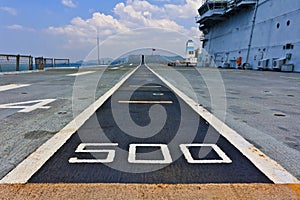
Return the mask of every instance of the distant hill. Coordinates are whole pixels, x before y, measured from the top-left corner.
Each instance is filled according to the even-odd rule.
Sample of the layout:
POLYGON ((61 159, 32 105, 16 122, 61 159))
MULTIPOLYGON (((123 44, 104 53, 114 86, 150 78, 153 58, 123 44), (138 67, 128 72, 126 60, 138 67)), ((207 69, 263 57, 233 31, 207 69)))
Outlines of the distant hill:
POLYGON ((163 58, 169 62, 175 62, 177 61, 182 62, 186 60, 181 56, 162 56, 163 58))
MULTIPOLYGON (((118 58, 113 60, 114 59, 108 58, 101 58, 100 60, 100 64, 109 65, 116 65, 120 64, 129 63, 139 64, 141 61, 141 55, 129 55, 127 56, 118 58)), ((184 58, 180 56, 173 56, 155 55, 145 55, 145 59, 146 63, 155 63, 166 64, 169 62, 184 61, 184 58)), ((93 60, 85 61, 82 60, 78 61, 74 64, 81 66, 98 65, 98 60, 93 60)))
MULTIPOLYGON (((183 61, 184 61, 184 58, 180 56, 170 56, 152 55, 145 55, 145 62, 148 63, 154 63, 167 64, 168 62, 183 61)), ((141 56, 139 55, 129 55, 128 58, 128 63, 140 63, 141 61, 141 56)))
MULTIPOLYGON (((77 61, 76 64, 79 64, 84 66, 93 65, 98 65, 98 60, 87 60, 89 61, 79 60, 81 61, 77 61)), ((100 58, 100 63, 101 65, 105 65, 110 64, 113 59, 111 58, 100 58)))

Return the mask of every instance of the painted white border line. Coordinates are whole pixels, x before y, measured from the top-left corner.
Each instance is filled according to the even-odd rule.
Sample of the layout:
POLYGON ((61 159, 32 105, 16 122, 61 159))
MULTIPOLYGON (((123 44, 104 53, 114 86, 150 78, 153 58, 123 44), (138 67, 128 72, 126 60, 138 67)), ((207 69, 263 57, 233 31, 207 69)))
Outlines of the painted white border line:
POLYGON ((5 72, 0 72, 0 75, 15 75, 24 74, 35 73, 42 72, 45 70, 29 70, 25 71, 19 71, 5 72))
POLYGON ((137 67, 128 74, 119 82, 102 96, 74 119, 60 131, 57 133, 50 139, 41 146, 24 160, 15 168, 4 177, 0 180, 0 184, 6 184, 25 183, 48 161, 67 141, 93 114, 118 88, 120 88, 123 83, 140 67, 140 65, 137 67))
POLYGON ((32 84, 8 84, 10 85, 6 85, 0 86, 0 92, 10 90, 19 88, 26 87, 30 86, 32 84))
POLYGON ((65 75, 70 77, 74 76, 78 76, 85 75, 97 72, 95 71, 85 71, 87 72, 82 72, 71 74, 65 75))
POLYGON ((211 125, 224 137, 233 145, 244 155, 263 173, 271 180, 276 184, 300 183, 298 179, 291 174, 278 163, 266 155, 246 140, 240 135, 223 122, 220 120, 207 110, 198 104, 192 99, 186 95, 181 91, 175 87, 169 82, 149 67, 146 65, 148 69, 158 77, 162 81, 172 90, 183 100, 197 113, 203 118, 211 125))

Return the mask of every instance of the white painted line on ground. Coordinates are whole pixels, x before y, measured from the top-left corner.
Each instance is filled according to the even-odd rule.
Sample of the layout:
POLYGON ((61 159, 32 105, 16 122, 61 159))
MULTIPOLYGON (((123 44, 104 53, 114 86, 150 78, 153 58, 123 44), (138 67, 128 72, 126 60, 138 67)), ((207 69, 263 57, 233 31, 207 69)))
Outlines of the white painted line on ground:
POLYGON ((78 163, 112 163, 115 157, 115 151, 110 149, 103 149, 101 150, 97 149, 91 150, 93 149, 86 149, 86 147, 117 147, 119 143, 81 143, 77 148, 75 152, 78 153, 107 153, 107 157, 104 159, 80 159, 76 157, 73 157, 69 159, 69 163, 73 163, 71 164, 78 163))
POLYGON ((6 85, 0 86, 0 92, 10 90, 19 88, 26 87, 30 86, 32 84, 8 84, 10 85, 6 85))
POLYGON ((279 76, 282 78, 294 80, 300 80, 300 78, 296 77, 292 77, 284 76, 279 76))
POLYGON ((123 104, 173 104, 173 101, 118 101, 118 103, 123 104))
POLYGON ((0 75, 13 75, 24 74, 35 73, 42 72, 45 70, 29 70, 25 71, 19 71, 5 72, 0 72, 0 75))
POLYGON ((28 113, 33 111, 37 109, 48 109, 51 107, 49 106, 44 106, 51 103, 55 101, 57 99, 44 99, 40 100, 36 100, 23 102, 12 103, 6 104, 0 104, 0 109, 23 109, 17 112, 24 113, 28 113))
POLYGON ((203 118, 234 146, 244 155, 263 173, 271 180, 275 183, 278 184, 296 183, 300 183, 298 179, 291 174, 278 163, 266 155, 246 140, 238 133, 216 117, 211 113, 185 94, 174 86, 169 82, 149 67, 146 67, 152 72, 172 90, 183 100, 197 113, 203 118))
POLYGON ((65 75, 67 76, 71 76, 69 77, 76 76, 86 75, 89 74, 94 73, 97 71, 85 71, 87 72, 82 72, 71 74, 65 75))
POLYGON ((134 88, 161 88, 161 86, 155 85, 147 85, 149 86, 143 85, 129 85, 129 87, 134 88))
POLYGON ((164 93, 153 93, 153 96, 164 96, 164 93))
POLYGON ((55 154, 57 150, 61 148, 74 133, 84 124, 103 103, 131 76, 140 66, 138 66, 128 74, 118 83, 91 105, 81 113, 60 131, 57 133, 50 139, 41 146, 24 160, 15 168, 4 177, 0 180, 0 184, 26 183, 51 157, 55 154))
POLYGON ((172 163, 172 158, 169 150, 167 145, 165 144, 130 144, 129 148, 129 152, 128 161, 130 163, 149 164, 168 164, 172 163), (136 157, 137 153, 136 152, 136 148, 139 147, 160 147, 164 160, 142 160, 141 159, 137 160, 136 157))
POLYGON ((180 144, 180 148, 184 155, 184 156, 188 162, 188 163, 197 164, 213 164, 228 163, 232 163, 232 161, 219 147, 215 144, 180 144), (190 147, 211 147, 217 154, 221 159, 201 159, 195 160, 192 156, 188 148, 190 147))

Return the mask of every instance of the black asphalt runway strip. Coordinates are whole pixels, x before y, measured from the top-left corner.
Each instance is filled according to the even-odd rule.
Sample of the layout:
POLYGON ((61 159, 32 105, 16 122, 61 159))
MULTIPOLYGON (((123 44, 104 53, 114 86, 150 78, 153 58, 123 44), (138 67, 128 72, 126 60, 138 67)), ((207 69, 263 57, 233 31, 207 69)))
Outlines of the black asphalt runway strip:
POLYGON ((150 71, 143 64, 95 113, 35 174, 30 178, 29 183, 122 183, 169 184, 210 183, 273 183, 232 145, 184 102, 150 71), (192 157, 186 158, 184 151, 192 157), (160 127, 154 126, 158 123, 160 127))

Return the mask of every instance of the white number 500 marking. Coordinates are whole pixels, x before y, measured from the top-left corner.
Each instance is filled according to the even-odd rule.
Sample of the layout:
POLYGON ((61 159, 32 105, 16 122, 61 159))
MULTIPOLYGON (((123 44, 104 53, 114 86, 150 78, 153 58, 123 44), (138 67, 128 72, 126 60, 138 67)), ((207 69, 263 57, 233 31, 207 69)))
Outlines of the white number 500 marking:
MULTIPOLYGON (((209 164, 232 163, 231 159, 215 144, 180 144, 179 146, 184 156, 188 163, 193 164, 209 164), (192 156, 190 152, 189 147, 211 147, 216 153, 220 159, 201 159, 195 160, 192 156)), ((169 164, 173 162, 168 146, 165 144, 129 144, 128 163, 149 164, 169 164), (155 160, 151 159, 147 160, 146 159, 142 160, 136 158, 137 152, 137 147, 159 147, 161 151, 163 156, 163 160, 155 160)), ((113 163, 115 156, 115 150, 111 149, 100 149, 95 147, 116 147, 119 145, 116 143, 81 143, 77 148, 75 152, 78 153, 107 153, 106 159, 78 159, 77 157, 73 157, 69 159, 69 163, 113 163)))

